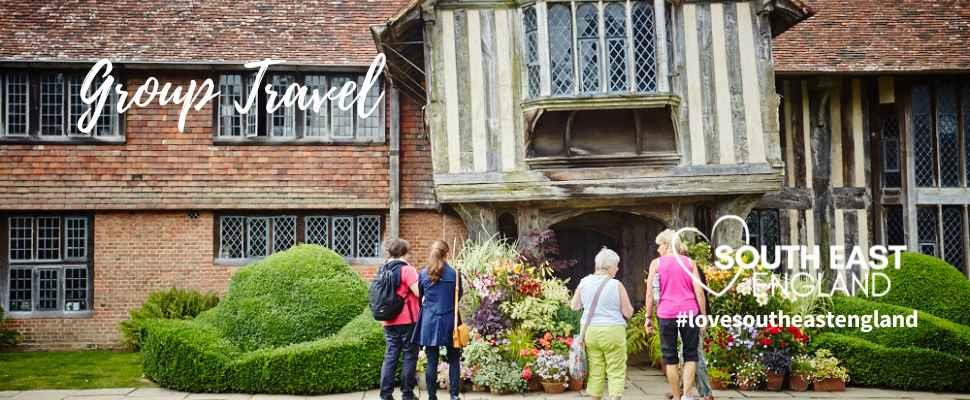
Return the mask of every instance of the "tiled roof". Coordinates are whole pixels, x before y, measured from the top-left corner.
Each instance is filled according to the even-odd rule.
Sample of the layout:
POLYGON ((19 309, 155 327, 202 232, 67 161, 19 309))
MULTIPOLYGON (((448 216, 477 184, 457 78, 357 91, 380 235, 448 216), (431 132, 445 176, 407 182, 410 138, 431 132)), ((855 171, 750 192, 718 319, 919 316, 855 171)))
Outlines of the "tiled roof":
POLYGON ((103 58, 119 61, 157 63, 242 63, 266 58, 283 59, 286 63, 341 66, 369 64, 377 52, 368 26, 383 22, 406 4, 407 0, 194 0, 37 1, 0 0, 0 60, 61 61, 87 61, 103 58))
POLYGON ((808 5, 816 11, 815 15, 777 37, 774 42, 774 58, 776 72, 785 73, 817 72, 901 72, 970 70, 970 0, 807 0, 808 5))

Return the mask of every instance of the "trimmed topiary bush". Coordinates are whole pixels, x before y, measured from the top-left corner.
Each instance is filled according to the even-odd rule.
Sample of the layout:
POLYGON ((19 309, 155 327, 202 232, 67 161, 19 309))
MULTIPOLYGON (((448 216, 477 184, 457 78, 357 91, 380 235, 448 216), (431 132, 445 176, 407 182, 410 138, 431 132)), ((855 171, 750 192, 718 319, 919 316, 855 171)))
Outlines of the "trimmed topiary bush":
POLYGON ((144 321, 155 319, 193 319, 202 312, 215 307, 219 301, 215 293, 201 293, 195 290, 172 288, 170 289, 151 293, 142 306, 138 309, 130 311, 130 319, 120 323, 119 327, 124 343, 129 350, 135 351, 139 350, 144 321))
POLYGON ((164 387, 183 391, 312 394, 343 392, 369 389, 377 385, 384 351, 383 330, 366 309, 366 288, 364 283, 336 253, 316 245, 301 245, 243 268, 233 277, 227 296, 220 304, 191 321, 153 320, 146 323, 142 345, 146 375, 164 387))
MULTIPOLYGON (((951 354, 970 359, 970 327, 962 325, 937 317, 925 312, 918 311, 918 326, 911 328, 902 327, 898 328, 876 328, 869 332, 863 332, 857 328, 836 329, 835 332, 864 339, 877 344, 892 347, 919 347, 951 354)), ((833 298, 834 313, 841 315, 872 315, 874 310, 878 310, 880 315, 912 315, 913 309, 905 307, 879 303, 855 297, 837 296, 833 298)))
POLYGON ((950 354, 927 349, 912 347, 895 348, 876 344, 861 338, 833 333, 823 333, 812 339, 813 347, 829 349, 848 369, 850 378, 853 383, 864 386, 876 386, 896 389, 959 392, 970 392, 970 361, 950 354))
MULTIPOLYGON (((885 296, 873 299, 879 302, 917 309, 960 324, 970 326, 970 289, 970 282, 965 275, 951 265, 938 258, 917 253, 906 252, 901 254, 900 267, 899 271, 891 267, 896 263, 894 257, 890 257, 888 267, 882 271, 890 277, 890 290, 885 296)), ((885 284, 880 280, 876 286, 876 293, 884 291, 885 284)))
POLYGON ((228 293, 219 306, 201 315, 200 320, 217 327, 225 337, 246 351, 309 341, 333 335, 352 319, 359 315, 367 305, 366 286, 357 274, 351 270, 342 257, 319 246, 303 245, 275 254, 256 262, 237 272, 232 278, 228 293))

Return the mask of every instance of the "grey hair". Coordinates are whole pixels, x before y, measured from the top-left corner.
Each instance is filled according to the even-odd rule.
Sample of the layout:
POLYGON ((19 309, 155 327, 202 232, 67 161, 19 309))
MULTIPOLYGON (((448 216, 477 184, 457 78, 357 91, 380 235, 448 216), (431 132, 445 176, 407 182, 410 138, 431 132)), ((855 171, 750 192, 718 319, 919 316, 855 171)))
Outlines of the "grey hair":
POLYGON ((620 261, 619 255, 614 251, 604 246, 596 256, 594 260, 595 264, 595 271, 606 271, 612 267, 617 267, 620 261))
POLYGON ((687 253, 687 246, 682 236, 676 243, 677 245, 675 250, 673 244, 674 239, 677 235, 676 231, 670 229, 666 229, 659 234, 656 238, 655 243, 658 245, 667 245, 670 249, 675 251, 675 253, 683 255, 687 253))

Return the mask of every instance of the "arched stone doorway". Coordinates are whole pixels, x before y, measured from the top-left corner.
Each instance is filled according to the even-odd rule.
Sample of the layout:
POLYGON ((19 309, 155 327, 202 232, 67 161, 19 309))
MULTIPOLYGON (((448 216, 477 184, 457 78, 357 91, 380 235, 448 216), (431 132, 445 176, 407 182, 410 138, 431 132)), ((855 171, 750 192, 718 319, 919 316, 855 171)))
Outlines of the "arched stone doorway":
POLYGON ((634 304, 639 308, 643 303, 645 273, 650 261, 657 256, 654 240, 657 234, 665 229, 665 225, 658 220, 630 213, 610 211, 597 211, 576 216, 554 224, 550 228, 556 233, 560 248, 560 258, 576 260, 576 264, 570 268, 556 273, 563 278, 569 278, 569 289, 574 289, 581 278, 594 271, 594 257, 604 245, 617 252, 621 256, 620 269, 616 277, 624 284, 634 304))

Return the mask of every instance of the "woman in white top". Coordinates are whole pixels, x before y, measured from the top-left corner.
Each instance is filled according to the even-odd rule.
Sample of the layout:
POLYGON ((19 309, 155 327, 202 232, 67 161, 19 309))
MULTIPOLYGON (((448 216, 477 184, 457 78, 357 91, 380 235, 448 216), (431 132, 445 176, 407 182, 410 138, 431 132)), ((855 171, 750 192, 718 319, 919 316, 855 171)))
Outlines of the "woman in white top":
POLYGON ((603 396, 604 388, 608 386, 608 395, 616 400, 623 396, 627 360, 626 337, 626 320, 632 316, 633 308, 625 288, 615 277, 620 259, 614 251, 604 247, 595 258, 595 272, 581 280, 570 303, 574 310, 584 309, 581 323, 588 326, 585 336, 585 343, 588 361, 588 372, 587 391, 593 398, 598 400, 603 396), (594 306, 594 298, 596 303, 591 316, 590 311, 594 306))

